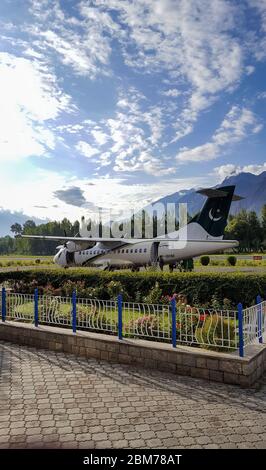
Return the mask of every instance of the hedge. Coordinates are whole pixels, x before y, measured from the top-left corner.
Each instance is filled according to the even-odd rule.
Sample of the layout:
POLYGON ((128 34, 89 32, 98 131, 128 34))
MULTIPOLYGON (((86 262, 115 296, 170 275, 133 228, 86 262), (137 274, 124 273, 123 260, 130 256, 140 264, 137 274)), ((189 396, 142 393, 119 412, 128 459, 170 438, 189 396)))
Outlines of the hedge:
POLYGON ((171 295, 174 293, 181 293, 185 294, 192 305, 209 303, 215 297, 218 299, 228 298, 235 307, 240 301, 246 306, 253 305, 256 297, 259 293, 264 299, 266 292, 266 273, 172 273, 150 272, 140 272, 134 273, 126 271, 108 272, 84 268, 82 269, 70 269, 66 270, 58 269, 34 269, 26 271, 12 271, 0 273, 0 284, 7 281, 16 281, 24 288, 24 292, 32 292, 34 286, 43 287, 49 285, 55 289, 59 289, 67 282, 79 283, 82 282, 86 288, 96 288, 100 293, 100 298, 106 299, 110 298, 110 290, 107 285, 112 281, 116 282, 122 289, 127 300, 134 300, 141 301, 150 291, 156 285, 161 289, 163 295, 171 295))

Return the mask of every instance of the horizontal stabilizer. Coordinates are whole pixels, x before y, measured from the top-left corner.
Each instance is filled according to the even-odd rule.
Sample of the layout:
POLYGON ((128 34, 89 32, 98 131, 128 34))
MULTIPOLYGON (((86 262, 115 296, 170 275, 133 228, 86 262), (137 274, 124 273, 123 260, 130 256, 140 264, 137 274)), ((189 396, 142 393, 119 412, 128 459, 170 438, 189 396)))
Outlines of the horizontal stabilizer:
MULTIPOLYGON (((209 198, 223 198, 228 196, 228 193, 225 191, 219 189, 209 188, 205 188, 207 189, 203 189, 196 191, 196 192, 209 198)), ((244 199, 243 197, 239 196, 234 194, 232 200, 234 201, 238 201, 244 199)))

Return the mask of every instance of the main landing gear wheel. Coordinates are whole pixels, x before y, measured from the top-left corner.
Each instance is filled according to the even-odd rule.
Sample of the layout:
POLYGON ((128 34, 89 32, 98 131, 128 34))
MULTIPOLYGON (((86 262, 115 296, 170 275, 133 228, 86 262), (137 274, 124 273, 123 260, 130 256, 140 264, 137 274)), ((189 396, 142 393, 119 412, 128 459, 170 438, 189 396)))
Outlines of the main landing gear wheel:
POLYGON ((139 267, 135 267, 135 266, 131 268, 131 271, 134 272, 139 272, 140 270, 140 268, 139 267))
POLYGON ((169 265, 169 272, 172 273, 173 273, 174 266, 173 265, 169 265))

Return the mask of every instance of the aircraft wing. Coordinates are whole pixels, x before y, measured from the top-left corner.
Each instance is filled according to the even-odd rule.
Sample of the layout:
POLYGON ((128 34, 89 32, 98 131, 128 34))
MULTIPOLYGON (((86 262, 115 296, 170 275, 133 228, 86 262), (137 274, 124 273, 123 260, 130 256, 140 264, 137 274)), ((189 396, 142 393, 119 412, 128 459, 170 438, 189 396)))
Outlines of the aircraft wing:
POLYGON ((142 242, 159 241, 156 239, 148 239, 126 238, 121 238, 91 237, 74 237, 56 236, 34 235, 21 235, 21 238, 36 239, 42 240, 67 242, 71 241, 77 244, 82 244, 95 243, 102 242, 100 243, 116 244, 119 242, 125 244, 133 244, 142 242))

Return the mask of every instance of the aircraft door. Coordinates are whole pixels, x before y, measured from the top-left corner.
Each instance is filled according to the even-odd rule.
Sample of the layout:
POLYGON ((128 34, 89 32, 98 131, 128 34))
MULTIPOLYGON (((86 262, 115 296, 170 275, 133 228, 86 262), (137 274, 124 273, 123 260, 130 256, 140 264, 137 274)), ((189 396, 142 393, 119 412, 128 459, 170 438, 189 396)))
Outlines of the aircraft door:
POLYGON ((160 242, 153 242, 151 246, 150 259, 150 263, 152 264, 156 264, 158 261, 158 256, 159 246, 160 242))

